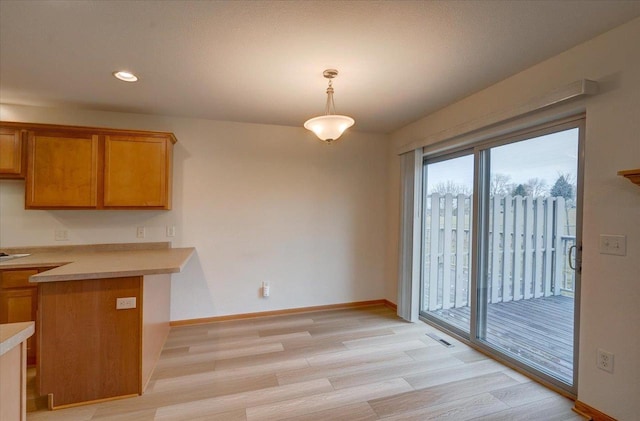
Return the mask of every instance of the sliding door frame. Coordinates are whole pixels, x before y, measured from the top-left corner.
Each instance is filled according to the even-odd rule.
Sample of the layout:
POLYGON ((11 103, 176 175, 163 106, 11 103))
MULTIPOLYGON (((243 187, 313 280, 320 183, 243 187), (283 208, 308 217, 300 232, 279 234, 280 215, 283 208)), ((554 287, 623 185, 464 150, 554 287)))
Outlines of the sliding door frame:
MULTIPOLYGON (((421 193, 422 207, 420 234, 421 238, 420 247, 420 283, 419 317, 423 320, 428 320, 433 323, 440 325, 445 324, 447 330, 453 332, 458 336, 466 339, 470 339, 469 333, 466 332, 453 325, 448 323, 439 318, 422 311, 423 304, 424 290, 425 265, 423 254, 426 249, 425 244, 426 231, 425 220, 427 207, 425 202, 428 182, 428 171, 424 171, 427 165, 445 161, 466 156, 474 156, 474 185, 475 183, 475 169, 476 161, 474 148, 468 146, 463 148, 458 148, 454 150, 423 157, 422 170, 422 191, 421 193)), ((475 210, 474 204, 472 202, 472 217, 470 233, 470 256, 472 261, 470 263, 470 273, 469 290, 471 291, 469 307, 475 298, 473 283, 473 257, 476 253, 473 245, 475 240, 473 227, 475 218, 473 217, 475 210)), ((473 310, 470 314, 470 332, 473 332, 473 325, 475 317, 473 310)))
MULTIPOLYGON (((474 144, 423 155, 423 169, 427 164, 465 155, 472 151, 474 158, 474 183, 471 232, 472 249, 470 275, 470 330, 469 334, 449 324, 443 323, 437 318, 424 313, 420 303, 420 319, 443 330, 476 349, 569 397, 573 398, 577 397, 579 350, 582 241, 583 222, 584 164, 584 155, 586 132, 586 117, 584 112, 576 115, 537 125, 508 134, 480 141, 474 144), (579 210, 576 215, 576 242, 574 300, 573 363, 573 380, 571 385, 541 371, 537 370, 514 358, 491 347, 480 337, 486 328, 486 318, 487 294, 487 286, 479 288, 480 274, 487 273, 488 255, 484 241, 480 241, 480 237, 489 223, 488 200, 481 199, 489 192, 490 174, 490 155, 483 152, 491 148, 570 129, 578 128, 578 140, 576 205, 579 210)), ((420 293, 422 302, 424 279, 424 259, 422 255, 424 248, 424 226, 420 230, 421 234, 420 293)), ((425 200, 426 185, 423 181, 422 201, 425 200)), ((421 220, 424 225, 424 211, 421 220)))

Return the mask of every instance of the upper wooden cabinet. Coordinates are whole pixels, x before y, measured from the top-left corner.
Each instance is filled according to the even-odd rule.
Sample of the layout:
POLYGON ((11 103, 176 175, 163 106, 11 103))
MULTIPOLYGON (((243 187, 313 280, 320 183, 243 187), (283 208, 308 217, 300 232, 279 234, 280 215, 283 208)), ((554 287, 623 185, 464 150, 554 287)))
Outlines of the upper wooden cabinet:
POLYGON ((171 208, 172 149, 176 139, 172 133, 125 130, 1 122, 3 145, 5 141, 5 130, 8 143, 10 130, 19 133, 26 133, 27 143, 26 151, 27 159, 25 208, 30 209, 151 209, 166 210, 171 208))
POLYGON ((113 135, 105 137, 104 154, 104 208, 123 207, 154 207, 167 209, 170 202, 172 143, 166 139, 140 136, 113 135))
POLYGON ((26 199, 25 203, 27 208, 95 208, 98 204, 98 197, 99 143, 98 136, 90 133, 67 133, 63 131, 28 131, 28 171, 26 179, 26 199))
POLYGON ((22 138, 23 132, 20 128, 12 127, 5 127, 0 124, 0 178, 25 178, 26 167, 24 164, 24 144, 22 138))

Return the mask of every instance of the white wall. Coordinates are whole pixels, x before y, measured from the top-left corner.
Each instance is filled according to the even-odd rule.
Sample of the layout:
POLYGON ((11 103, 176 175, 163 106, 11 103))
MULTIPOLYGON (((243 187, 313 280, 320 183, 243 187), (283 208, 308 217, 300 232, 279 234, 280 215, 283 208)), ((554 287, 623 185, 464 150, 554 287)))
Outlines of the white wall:
MULTIPOLYGON (((410 142, 489 114, 506 110, 537 96, 582 78, 600 82, 601 94, 586 100, 587 118, 585 162, 584 234, 578 399, 620 420, 636 420, 640 411, 640 288, 640 188, 615 174, 618 170, 640 168, 640 18, 578 46, 424 118, 392 134, 393 149, 410 142), (598 239, 600 234, 623 234, 627 236, 627 255, 623 257, 598 254, 598 239), (613 375, 595 368, 597 347, 615 353, 615 365, 613 375)), ((389 223, 390 243, 387 250, 389 267, 397 267, 398 200, 398 157, 391 151, 390 162, 390 188, 389 223)), ((395 302, 396 284, 392 281, 386 289, 387 298, 395 302)), ((389 268, 390 279, 397 279, 395 272, 389 268)))
POLYGON ((91 111, 5 105, 0 106, 0 120, 165 131, 174 132, 178 140, 174 150, 174 195, 172 211, 54 211, 24 210, 24 180, 0 180, 0 248, 9 246, 136 242, 136 226, 146 226, 146 241, 167 241, 165 225, 176 225, 177 233, 172 246, 194 246, 198 251, 183 273, 174 275, 171 316, 175 320, 378 299, 384 298, 388 137, 350 131, 336 145, 325 145, 303 128, 262 125, 91 111), (68 229, 69 241, 65 243, 54 241, 54 229, 68 229), (271 281, 271 298, 258 297, 262 280, 271 281))

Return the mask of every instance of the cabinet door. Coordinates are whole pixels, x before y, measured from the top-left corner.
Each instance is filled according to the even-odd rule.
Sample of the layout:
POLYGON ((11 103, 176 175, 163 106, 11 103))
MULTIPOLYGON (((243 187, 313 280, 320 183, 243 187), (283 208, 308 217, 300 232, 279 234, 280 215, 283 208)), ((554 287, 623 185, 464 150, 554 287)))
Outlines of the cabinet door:
MULTIPOLYGON (((33 287, 31 288, 24 288, 4 290, 0 290, 0 324, 5 323, 13 323, 31 321, 36 321, 36 316, 37 288, 33 287)), ((27 341, 27 356, 28 364, 35 364, 36 360, 36 345, 37 335, 33 335, 27 341)))
POLYGON ((93 208, 97 206, 98 189, 99 149, 98 136, 84 133, 48 132, 30 132, 28 140, 28 162, 26 190, 26 208, 93 208))
POLYGON ((119 208, 143 208, 170 209, 171 171, 171 162, 172 144, 168 138, 128 136, 114 136, 105 136, 104 187, 104 207, 119 208))
POLYGON ((23 154, 22 133, 20 129, 4 127, 0 127, 0 178, 24 178, 25 168, 23 164, 23 154))

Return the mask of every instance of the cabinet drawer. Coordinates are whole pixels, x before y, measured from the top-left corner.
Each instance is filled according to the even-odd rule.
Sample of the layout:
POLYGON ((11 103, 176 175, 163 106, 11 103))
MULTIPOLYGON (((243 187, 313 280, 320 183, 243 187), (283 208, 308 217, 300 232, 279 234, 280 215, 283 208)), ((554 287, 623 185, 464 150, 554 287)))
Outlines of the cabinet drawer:
POLYGON ((6 289, 9 288, 33 287, 37 285, 29 282, 29 277, 38 273, 38 271, 34 269, 29 270, 17 270, 5 271, 0 273, 0 288, 6 289))

